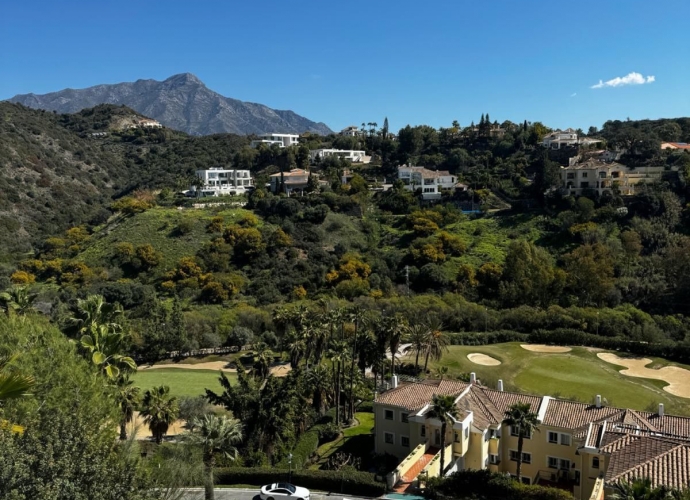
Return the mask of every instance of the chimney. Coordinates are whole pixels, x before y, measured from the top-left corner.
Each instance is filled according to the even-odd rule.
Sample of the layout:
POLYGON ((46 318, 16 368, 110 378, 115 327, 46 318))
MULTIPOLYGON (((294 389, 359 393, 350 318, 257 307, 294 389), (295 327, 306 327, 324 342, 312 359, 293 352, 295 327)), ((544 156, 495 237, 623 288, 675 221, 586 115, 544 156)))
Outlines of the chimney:
POLYGON ((503 380, 499 379, 498 382, 497 386, 497 390, 503 392, 504 389, 503 384, 503 380))
POLYGON ((663 417, 664 415, 664 404, 662 403, 661 402, 658 406, 658 415, 659 417, 663 417))
POLYGON ((470 375, 470 382, 472 385, 476 384, 476 374, 475 372, 471 372, 470 375))
POLYGON ((601 395, 596 395, 596 406, 597 408, 601 408, 602 404, 602 400, 601 395))
POLYGON ((393 375, 391 379, 391 388, 394 389, 398 387, 398 379, 397 375, 393 375))

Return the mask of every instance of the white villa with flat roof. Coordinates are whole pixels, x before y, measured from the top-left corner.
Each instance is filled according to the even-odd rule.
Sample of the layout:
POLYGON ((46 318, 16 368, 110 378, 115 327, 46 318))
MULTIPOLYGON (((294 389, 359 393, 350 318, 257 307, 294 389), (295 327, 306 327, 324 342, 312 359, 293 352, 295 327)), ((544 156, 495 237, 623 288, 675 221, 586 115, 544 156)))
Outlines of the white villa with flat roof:
POLYGON ((196 195, 205 196, 217 196, 235 194, 242 194, 254 188, 253 180, 249 170, 238 170, 218 168, 213 168, 204 170, 197 170, 196 175, 203 181, 204 185, 200 188, 198 194, 196 186, 192 187, 191 191, 196 195))
POLYGON ((254 140, 250 142, 251 147, 256 148, 262 144, 273 145, 277 145, 281 148, 292 146, 298 144, 299 135, 295 134, 268 133, 260 135, 258 140, 254 140))
POLYGON ((330 156, 335 156, 346 159, 354 163, 368 163, 372 160, 370 156, 366 156, 365 151, 361 150, 352 150, 330 149, 319 149, 310 151, 310 159, 313 164, 317 162, 318 159, 323 159, 330 156))

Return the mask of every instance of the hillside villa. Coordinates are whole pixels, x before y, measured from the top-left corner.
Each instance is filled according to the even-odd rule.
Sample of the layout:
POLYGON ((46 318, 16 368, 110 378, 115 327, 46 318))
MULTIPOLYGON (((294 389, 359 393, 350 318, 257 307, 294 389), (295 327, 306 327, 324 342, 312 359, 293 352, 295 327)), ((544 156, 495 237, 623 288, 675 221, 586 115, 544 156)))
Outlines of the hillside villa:
POLYGON ((365 151, 361 150, 323 149, 310 150, 310 160, 312 164, 316 164, 318 161, 330 156, 334 156, 346 159, 353 163, 362 163, 366 164, 370 162, 372 157, 366 156, 365 151))
POLYGON ((496 389, 485 388, 472 373, 470 383, 453 380, 432 380, 398 384, 396 376, 391 380, 390 389, 376 396, 374 403, 375 425, 375 449, 377 453, 389 453, 401 460, 397 469, 387 476, 389 486, 401 491, 418 482, 418 478, 435 477, 466 469, 482 469, 516 475, 518 430, 502 424, 506 410, 516 403, 527 403, 540 420, 538 431, 525 438, 522 454, 522 482, 554 486, 570 491, 576 499, 602 500, 616 482, 648 476, 654 486, 663 485, 678 489, 687 488, 690 477, 690 418, 665 414, 662 403, 656 412, 638 411, 607 406, 598 394, 592 404, 504 391, 500 379, 496 389), (434 395, 453 396, 459 415, 446 429, 445 471, 440 471, 441 421, 428 416, 434 395))
POLYGON ((269 186, 272 193, 276 194, 283 192, 289 196, 292 194, 297 192, 303 194, 308 187, 310 172, 302 169, 293 169, 288 172, 278 173, 270 175, 270 181, 269 186))
POLYGON ((274 144, 281 148, 298 145, 299 135, 295 134, 268 133, 260 135, 258 139, 251 141, 250 145, 252 148, 256 148, 262 144, 266 144, 270 146, 274 144))
POLYGON ((639 167, 632 169, 619 163, 593 159, 560 168, 561 190, 564 194, 579 195, 588 190, 594 191, 601 195, 604 191, 618 190, 622 196, 634 195, 636 186, 647 183, 652 183, 661 179, 665 169, 664 167, 639 167))
POLYGON ((458 178, 447 171, 438 171, 430 170, 424 167, 418 166, 403 165, 398 167, 398 177, 403 183, 406 189, 413 192, 420 188, 422 189, 422 196, 424 200, 440 200, 443 190, 454 190, 458 178))
POLYGON ((213 168, 205 170, 197 170, 195 175, 203 181, 203 186, 198 188, 194 186, 190 189, 192 195, 201 197, 210 196, 216 196, 245 193, 254 188, 253 180, 249 170, 237 170, 217 168, 213 168))
POLYGON ((356 126, 354 124, 343 129, 339 132, 339 135, 344 136, 358 137, 361 133, 360 129, 356 126))
POLYGON ((690 152, 690 144, 682 142, 662 142, 660 148, 661 149, 684 150, 690 152))

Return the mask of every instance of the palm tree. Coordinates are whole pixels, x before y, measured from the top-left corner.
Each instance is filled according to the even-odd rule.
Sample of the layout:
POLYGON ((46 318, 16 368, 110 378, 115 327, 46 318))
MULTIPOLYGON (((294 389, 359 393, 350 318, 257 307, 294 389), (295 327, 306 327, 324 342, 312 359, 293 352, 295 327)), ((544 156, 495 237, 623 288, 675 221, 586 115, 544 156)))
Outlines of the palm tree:
POLYGON ((143 399, 141 414, 144 418, 144 422, 148 425, 151 432, 157 444, 161 443, 170 426, 177 418, 179 410, 177 398, 170 396, 168 386, 159 386, 145 392, 143 399))
POLYGON ((3 401, 17 398, 29 395, 30 388, 36 383, 33 377, 14 372, 11 372, 7 369, 10 363, 16 359, 16 356, 11 356, 7 354, 0 354, 0 406, 3 401))
POLYGON ((91 332, 92 328, 97 325, 107 325, 112 330, 119 331, 123 328, 121 325, 124 313, 122 307, 118 304, 111 304, 107 303, 102 295, 92 295, 84 299, 78 299, 77 304, 77 315, 71 319, 71 322, 77 326, 79 333, 83 334, 91 332))
POLYGON ((329 399, 329 393, 333 385, 333 379, 327 368, 323 365, 316 365, 306 372, 306 377, 307 383, 313 392, 312 403, 313 408, 321 415, 323 415, 329 399))
POLYGON ((518 438, 517 461, 517 468, 516 473, 518 481, 521 481, 522 451, 525 437, 530 437, 534 431, 538 431, 539 420, 537 414, 530 411, 530 404, 526 403, 515 403, 505 412, 505 416, 502 423, 517 429, 518 438))
POLYGON ((441 436, 440 476, 443 476, 445 457, 445 442, 446 432, 448 424, 452 425, 453 421, 458 419, 459 415, 459 411, 455 403, 455 399, 453 396, 433 395, 432 406, 426 414, 427 418, 435 418, 441 421, 441 436))
POLYGON ((256 342, 253 347, 254 349, 255 369, 259 376, 263 380, 268 376, 272 357, 272 353, 268 345, 264 342, 256 342))
POLYGON ((121 414, 120 429, 120 440, 127 440, 127 435, 126 425, 132 421, 134 413, 141 401, 140 388, 133 385, 133 381, 127 376, 123 376, 118 380, 117 387, 117 392, 116 396, 121 414))
POLYGON ((19 315, 24 316, 33 310, 33 303, 35 302, 37 295, 29 292, 27 287, 16 286, 0 294, 0 302, 4 304, 4 307, 8 316, 13 312, 19 315))
POLYGON ((424 340, 426 355, 425 360, 424 371, 426 371, 428 367, 428 363, 430 358, 436 361, 440 360, 445 352, 448 352, 450 343, 450 339, 442 331, 443 326, 441 322, 434 317, 431 317, 426 320, 424 324, 425 331, 424 340))
POLYGON ((424 325, 420 324, 410 325, 408 329, 408 334, 407 339, 411 344, 407 351, 415 353, 415 372, 419 373, 419 358, 421 353, 426 352, 425 348, 426 332, 424 325))
POLYGON ((214 500, 214 481, 215 453, 221 453, 232 460, 237 457, 238 451, 236 447, 243 439, 243 426, 238 419, 217 416, 213 414, 209 414, 202 417, 197 417, 191 423, 191 429, 183 438, 188 444, 201 447, 205 473, 205 500, 214 500))
POLYGON ((607 497, 613 500, 659 500, 683 497, 678 497, 678 493, 673 492, 666 487, 662 486, 654 488, 649 478, 638 478, 630 482, 623 480, 614 485, 614 493, 607 497))
POLYGON ((126 337, 125 333, 111 324, 100 324, 92 322, 87 333, 81 337, 80 342, 81 346, 91 353, 92 362, 111 379, 116 379, 121 373, 136 370, 136 364, 132 358, 120 353, 124 350, 126 337))

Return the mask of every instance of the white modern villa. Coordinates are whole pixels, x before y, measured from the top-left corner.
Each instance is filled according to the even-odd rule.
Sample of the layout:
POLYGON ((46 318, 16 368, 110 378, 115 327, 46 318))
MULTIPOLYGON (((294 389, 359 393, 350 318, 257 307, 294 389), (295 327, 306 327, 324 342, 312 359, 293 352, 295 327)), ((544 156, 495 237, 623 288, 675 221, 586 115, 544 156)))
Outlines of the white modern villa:
POLYGON ((398 177, 403 183, 406 189, 413 192, 421 188, 422 190, 422 196, 424 200, 437 200, 441 198, 443 190, 454 189, 458 178, 447 171, 435 171, 419 166, 414 166, 404 165, 398 167, 398 177))
POLYGON ((298 144, 299 135, 295 134, 268 133, 260 135, 258 140, 254 140, 250 142, 251 147, 256 148, 262 144, 273 145, 277 145, 281 148, 292 146, 298 144))
POLYGON ((366 156, 365 151, 361 150, 352 150, 330 149, 318 149, 310 151, 310 159, 313 164, 320 160, 330 156, 335 156, 346 159, 354 163, 368 163, 372 160, 370 156, 366 156))
POLYGON ((194 185, 190 191, 196 196, 204 197, 237 194, 242 194, 247 192, 254 188, 253 180, 249 170, 237 170, 217 168, 213 168, 205 170, 197 170, 196 174, 204 183, 203 187, 199 188, 199 193, 194 185))

